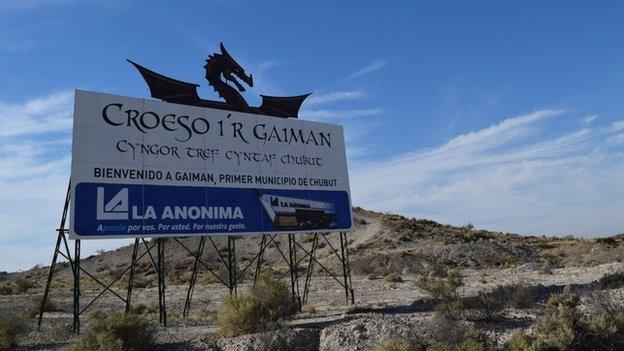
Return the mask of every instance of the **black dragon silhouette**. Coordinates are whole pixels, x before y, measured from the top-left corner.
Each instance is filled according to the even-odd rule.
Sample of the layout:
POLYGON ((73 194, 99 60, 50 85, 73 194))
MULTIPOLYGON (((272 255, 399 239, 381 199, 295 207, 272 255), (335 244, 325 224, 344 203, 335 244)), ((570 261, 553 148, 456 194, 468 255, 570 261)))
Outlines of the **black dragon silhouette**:
POLYGON ((288 97, 279 97, 260 95, 263 103, 257 107, 253 107, 248 104, 240 93, 245 91, 244 86, 236 79, 237 77, 249 87, 253 87, 253 78, 251 74, 247 75, 245 71, 232 57, 221 42, 220 47, 221 53, 214 53, 209 56, 204 67, 206 72, 205 77, 210 85, 226 102, 201 99, 197 93, 198 84, 185 82, 170 78, 148 69, 130 60, 127 60, 136 67, 145 80, 150 90, 152 97, 168 102, 189 105, 237 111, 286 118, 290 117, 297 118, 299 110, 303 102, 310 94, 288 97), (230 85, 229 81, 233 83, 237 89, 230 85))

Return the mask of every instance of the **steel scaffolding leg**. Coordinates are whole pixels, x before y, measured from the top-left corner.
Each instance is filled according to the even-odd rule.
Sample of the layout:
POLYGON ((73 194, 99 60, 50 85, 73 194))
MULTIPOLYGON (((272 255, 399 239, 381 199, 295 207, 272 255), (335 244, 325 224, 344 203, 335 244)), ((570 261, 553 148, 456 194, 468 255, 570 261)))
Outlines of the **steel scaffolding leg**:
MULTIPOLYGON (((43 314, 47 305, 53 277, 62 241, 66 244, 65 237, 65 225, 70 202, 71 186, 71 182, 69 182, 59 227, 57 231, 58 233, 52 260, 49 270, 45 288, 38 316, 37 326, 40 327, 42 322, 43 314)), ((75 270, 71 261, 71 256, 68 247, 66 247, 67 251, 67 255, 70 259, 69 260, 72 267, 72 272, 75 276, 75 270)))
POLYGON ((341 259, 343 272, 344 283, 346 298, 347 302, 354 304, 354 299, 353 290, 351 284, 351 278, 347 247, 347 241, 346 232, 340 232, 341 255, 341 259))
POLYGON ((229 286, 230 294, 237 295, 237 283, 238 279, 236 269, 236 255, 235 250, 236 240, 233 236, 228 236, 228 265, 227 265, 229 280, 229 286))
POLYGON ((313 265, 318 241, 318 235, 319 234, 315 233, 313 238, 312 245, 309 255, 309 259, 308 264, 306 271, 306 277, 304 283, 304 288, 302 300, 302 305, 306 305, 309 292, 309 287, 314 267, 313 265))
POLYGON ((298 264, 296 256, 296 241, 294 234, 288 234, 289 254, 289 267, 291 279, 291 289, 293 298, 297 304, 298 310, 301 310, 301 298, 299 293, 298 272, 298 264))
POLYGON ((187 317, 190 309, 193 294, 197 278, 199 266, 199 263, 203 254, 205 243, 206 237, 201 237, 199 242, 199 246, 195 258, 189 286, 183 311, 183 317, 187 317))
POLYGON ((266 242, 267 240, 266 235, 262 235, 261 239, 260 248, 259 252, 257 256, 256 269, 254 273, 254 284, 255 284, 258 278, 261 273, 261 266, 264 253, 266 246, 268 246, 266 242))
POLYGON ((74 243, 74 258, 75 272, 74 276, 73 307, 73 330, 75 334, 80 334, 80 270, 80 256, 81 244, 80 240, 75 240, 74 243))
POLYGON ((136 238, 133 246, 133 250, 129 275, 128 281, 128 285, 126 301, 126 307, 125 309, 126 313, 130 311, 131 307, 131 302, 133 285, 135 269, 137 258, 139 246, 139 238, 136 238))
POLYGON ((165 241, 163 238, 157 238, 157 253, 158 279, 159 308, 159 316, 160 322, 163 326, 167 327, 167 320, 166 301, 165 296, 166 292, 165 279, 166 274, 165 269, 165 259, 164 255, 165 241))

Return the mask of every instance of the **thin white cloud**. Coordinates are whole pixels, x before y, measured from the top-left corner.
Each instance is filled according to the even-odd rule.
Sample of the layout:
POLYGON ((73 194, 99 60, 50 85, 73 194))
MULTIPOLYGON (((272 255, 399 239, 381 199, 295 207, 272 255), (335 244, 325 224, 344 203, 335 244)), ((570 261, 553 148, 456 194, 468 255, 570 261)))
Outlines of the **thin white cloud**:
POLYGON ((343 101, 352 100, 356 100, 362 98, 366 94, 362 91, 358 90, 356 91, 344 91, 332 92, 327 94, 319 95, 313 95, 307 98, 305 102, 306 106, 317 105, 332 103, 343 101))
POLYGON ((586 117, 582 120, 584 124, 588 125, 592 123, 598 119, 598 115, 591 115, 586 117))
POLYGON ((69 91, 60 91, 47 96, 30 100, 22 104, 4 103, 0 102, 0 119, 3 123, 3 127, 0 131, 0 137, 13 137, 23 135, 41 134, 58 131, 67 131, 71 129, 71 117, 73 92, 69 91))
POLYGON ((42 97, 36 98, 20 103, 0 102, 0 124, 4 125, 0 132, 0 224, 0 258, 0 270, 10 270, 23 269, 49 260, 55 238, 55 230, 58 223, 69 178, 70 158, 72 95, 71 91, 61 91, 42 97), (18 252, 13 250, 19 247, 28 247, 18 252), (33 254, 24 255, 25 251, 33 254))
POLYGON ((351 169, 354 204, 383 211, 397 212, 459 225, 470 222, 491 229, 523 233, 552 234, 600 235, 613 234, 624 231, 624 217, 620 214, 624 205, 624 182, 620 181, 624 170, 624 155, 615 126, 562 131, 555 137, 544 120, 563 115, 563 111, 544 110, 523 116, 507 119, 502 122, 475 132, 458 136, 435 148, 417 150, 389 159, 376 162, 360 162, 351 169))
POLYGON ((383 109, 375 108, 369 109, 338 110, 325 109, 315 110, 305 109, 300 112, 301 117, 308 120, 319 121, 339 120, 350 119, 358 117, 363 117, 377 115, 383 112, 383 109))
POLYGON ((356 71, 350 75, 347 79, 351 79, 362 76, 369 73, 376 71, 386 66, 389 63, 385 60, 381 59, 379 59, 356 71))
POLYGON ((612 128, 617 131, 624 130, 624 120, 620 121, 614 122, 612 124, 612 128))

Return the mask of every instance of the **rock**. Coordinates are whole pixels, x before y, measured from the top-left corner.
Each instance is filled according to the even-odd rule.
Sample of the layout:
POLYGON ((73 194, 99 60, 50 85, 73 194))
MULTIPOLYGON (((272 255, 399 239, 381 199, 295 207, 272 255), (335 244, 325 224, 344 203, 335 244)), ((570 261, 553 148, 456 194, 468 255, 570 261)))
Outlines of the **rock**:
POLYGON ((539 263, 535 262, 531 262, 529 263, 523 264, 519 266, 514 269, 515 273, 519 273, 536 272, 541 270, 541 266, 539 263))
POLYGON ((319 340, 319 330, 315 329, 309 329, 298 328, 294 329, 285 329, 263 333, 250 334, 232 338, 226 338, 219 340, 217 344, 222 351, 245 351, 268 350, 309 351, 313 351, 318 350, 319 340))
POLYGON ((360 318, 355 319, 348 322, 328 327, 322 330, 320 336, 319 350, 324 351, 345 350, 369 350, 373 349, 388 339, 397 338, 404 338, 412 340, 419 340, 425 328, 422 315, 418 317, 409 315, 388 315, 376 314, 374 315, 364 315, 360 318))

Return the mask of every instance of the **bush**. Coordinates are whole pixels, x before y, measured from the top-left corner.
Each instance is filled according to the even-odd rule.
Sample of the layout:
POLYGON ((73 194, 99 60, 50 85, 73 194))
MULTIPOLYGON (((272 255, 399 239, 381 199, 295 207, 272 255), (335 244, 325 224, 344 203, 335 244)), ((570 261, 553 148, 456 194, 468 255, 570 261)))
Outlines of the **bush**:
POLYGON ((535 301, 535 288, 527 284, 517 283, 505 287, 506 292, 508 299, 508 307, 511 307, 519 309, 523 309, 528 307, 532 305, 535 301))
POLYGON ((223 306, 219 311, 217 315, 217 320, 221 329, 221 333, 227 336, 236 336, 249 333, 260 332, 279 328, 282 320, 296 313, 297 309, 296 303, 292 298, 290 290, 284 282, 268 275, 262 275, 248 293, 237 296, 225 296, 223 300, 223 306))
POLYGON ((624 293, 613 291, 593 291, 589 296, 586 303, 590 309, 599 314, 606 314, 613 318, 621 314, 624 314, 624 304, 621 302, 624 301, 624 293))
MULTIPOLYGON (((47 312, 51 312, 60 311, 62 310, 57 301, 53 299, 49 298, 48 298, 44 307, 44 311, 47 312)), ((31 305, 34 310, 35 315, 38 314, 40 307, 38 303, 39 302, 33 302, 33 304, 31 305)))
POLYGON ((1 285, 0 286, 0 295, 13 295, 13 290, 9 285, 5 284, 1 285))
POLYGON ((25 316, 19 316, 7 314, 0 317, 0 350, 7 350, 11 349, 16 346, 16 339, 19 334, 25 331, 27 326, 28 320, 25 316))
POLYGON ((312 304, 308 304, 310 305, 306 305, 303 309, 303 312, 311 314, 315 314, 317 312, 317 308, 316 305, 312 304))
POLYGON ((18 279, 16 282, 16 292, 17 294, 21 294, 26 293, 29 289, 33 287, 33 284, 29 281, 23 278, 22 279, 18 279))
POLYGON ((385 282, 402 282, 404 281, 402 277, 397 273, 392 272, 387 274, 383 278, 385 282))
POLYGON ((374 351, 410 351, 423 350, 424 348, 419 344, 413 341, 403 338, 397 338, 393 339, 387 339, 380 345, 374 351))
POLYGON ((511 307, 521 309, 530 306, 535 300, 534 288, 526 285, 518 284, 512 285, 500 286, 489 292, 481 292, 474 298, 469 300, 472 306, 478 314, 477 318, 482 320, 489 321, 495 320, 505 308, 511 307))
POLYGON ((547 313, 539 319, 536 328, 530 336, 520 332, 513 335, 508 344, 509 350, 514 351, 555 350, 619 350, 624 349, 624 312, 613 315, 604 312, 584 317, 579 307, 579 297, 566 288, 562 294, 552 294, 547 303, 547 313))
POLYGON ((147 321, 142 317, 133 313, 119 313, 107 317, 103 312, 95 312, 90 315, 94 323, 90 330, 69 349, 72 351, 132 351, 151 350, 153 342, 153 332, 149 327, 147 321))
POLYGON ((537 351, 541 350, 533 338, 524 334, 522 331, 518 331, 513 333, 510 339, 507 344, 507 348, 511 351, 537 351))
POLYGON ((459 339, 445 340, 437 340, 426 349, 428 351, 484 351, 487 349, 486 344, 477 334, 474 330, 468 329, 459 339))
POLYGON ((502 310, 506 307, 507 301, 506 296, 503 294, 504 290, 500 289, 496 289, 490 292, 483 292, 479 293, 475 299, 474 307, 478 314, 478 319, 488 321, 492 321, 499 317, 502 310))
POLYGON ((430 273, 420 277, 416 282, 416 286, 430 295, 434 299, 439 302, 449 301, 457 298, 457 289, 463 285, 463 278, 457 270, 449 270, 446 274, 446 278, 435 278, 430 273))
POLYGON ((568 350, 575 341, 575 337, 577 333, 576 328, 579 326, 582 314, 578 307, 579 303, 579 297, 571 292, 567 288, 562 294, 552 294, 547 303, 547 314, 540 319, 536 328, 536 334, 540 344, 552 349, 561 350, 568 350))

